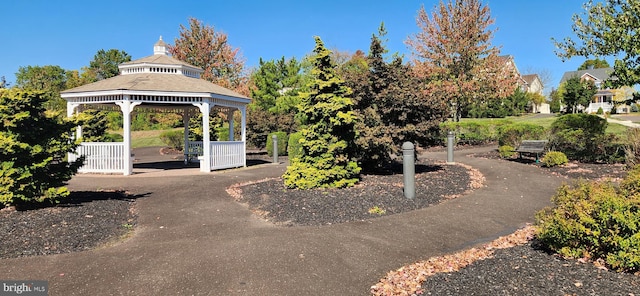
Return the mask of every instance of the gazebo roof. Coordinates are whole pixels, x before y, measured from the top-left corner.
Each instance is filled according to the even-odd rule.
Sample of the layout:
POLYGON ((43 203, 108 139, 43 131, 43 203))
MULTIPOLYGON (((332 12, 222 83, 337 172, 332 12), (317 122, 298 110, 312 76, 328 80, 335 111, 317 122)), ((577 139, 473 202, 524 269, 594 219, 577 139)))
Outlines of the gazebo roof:
POLYGON ((69 97, 79 93, 111 91, 140 91, 159 92, 204 93, 215 94, 245 99, 250 99, 236 92, 202 79, 194 78, 181 75, 173 75, 154 73, 140 73, 136 74, 120 75, 93 83, 66 90, 60 93, 65 97, 69 97))
POLYGON ((166 45, 161 37, 154 45, 154 54, 146 57, 119 65, 120 75, 103 80, 66 90, 61 92, 62 98, 71 98, 81 96, 93 96, 102 94, 125 93, 162 93, 166 95, 182 96, 186 94, 207 97, 221 96, 234 98, 248 103, 250 98, 231 90, 199 78, 203 70, 200 68, 179 60, 167 55, 166 45))

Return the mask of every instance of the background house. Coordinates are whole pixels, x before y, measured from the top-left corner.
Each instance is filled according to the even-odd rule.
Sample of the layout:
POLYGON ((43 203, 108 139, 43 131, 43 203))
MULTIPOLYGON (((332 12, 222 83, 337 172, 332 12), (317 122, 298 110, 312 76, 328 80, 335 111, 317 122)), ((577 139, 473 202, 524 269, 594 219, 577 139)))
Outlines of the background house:
MULTIPOLYGON (((518 78, 518 85, 522 91, 529 93, 535 93, 544 96, 543 92, 544 86, 538 74, 530 74, 522 75, 518 69, 515 63, 513 56, 509 55, 505 55, 499 57, 505 65, 511 69, 518 78)), ((532 102, 530 111, 533 113, 550 113, 550 107, 548 103, 533 104, 532 102)))
MULTIPOLYGON (((613 100, 616 90, 607 88, 604 83, 607 80, 611 78, 611 73, 613 73, 613 68, 609 67, 610 68, 603 68, 582 70, 565 72, 559 84, 561 84, 572 78, 577 77, 584 81, 593 81, 595 86, 598 88, 598 92, 595 94, 590 103, 584 110, 585 113, 596 113, 601 107, 604 112, 611 112, 615 105, 613 100)), ((616 110, 624 113, 625 109, 616 110)))
MULTIPOLYGON (((528 74, 521 76, 524 83, 522 87, 525 92, 538 94, 543 96, 544 87, 540 78, 538 74, 528 74)), ((537 104, 531 104, 531 113, 542 113, 547 114, 551 113, 550 110, 550 104, 545 102, 537 104)))

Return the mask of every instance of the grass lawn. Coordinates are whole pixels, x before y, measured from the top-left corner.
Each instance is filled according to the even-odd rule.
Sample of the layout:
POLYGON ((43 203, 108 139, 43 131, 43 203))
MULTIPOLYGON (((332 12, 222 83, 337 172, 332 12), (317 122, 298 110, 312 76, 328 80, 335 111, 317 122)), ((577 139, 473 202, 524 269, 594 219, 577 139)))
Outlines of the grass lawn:
MULTIPOLYGON (((551 125, 556 119, 558 115, 551 114, 547 115, 537 114, 526 114, 521 116, 514 116, 508 117, 504 119, 480 118, 464 118, 463 121, 472 122, 485 123, 495 121, 493 122, 497 122, 506 120, 515 123, 526 123, 538 125, 542 126, 548 129, 551 125)), ((615 123, 609 123, 606 132, 613 134, 621 138, 626 139, 626 136, 628 127, 615 123)))

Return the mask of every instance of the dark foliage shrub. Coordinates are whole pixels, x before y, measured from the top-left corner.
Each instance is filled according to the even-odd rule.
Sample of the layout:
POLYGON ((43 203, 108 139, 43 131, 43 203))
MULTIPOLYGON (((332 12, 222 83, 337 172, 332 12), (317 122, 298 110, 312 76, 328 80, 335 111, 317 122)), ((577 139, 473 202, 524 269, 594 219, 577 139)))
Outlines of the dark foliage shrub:
POLYGON ((640 271, 640 197, 637 193, 638 181, 640 173, 638 167, 623 181, 620 191, 610 181, 604 182, 591 182, 581 181, 572 186, 564 185, 559 189, 552 199, 556 207, 543 209, 536 214, 536 224, 538 228, 538 238, 545 247, 564 256, 575 258, 585 258, 593 260, 602 260, 611 268, 620 271, 635 272, 640 271))
POLYGON ((268 155, 271 157, 273 156, 273 135, 277 136, 278 155, 283 156, 283 155, 287 155, 287 145, 289 140, 287 136, 286 132, 275 132, 268 135, 266 147, 268 155))
POLYGON ((558 151, 550 151, 545 154, 541 160, 542 164, 547 167, 559 166, 565 164, 569 161, 568 160, 567 156, 563 153, 558 151))
POLYGON ((514 123, 512 124, 502 125, 497 128, 498 134, 498 143, 500 146, 505 145, 509 145, 515 147, 519 146, 522 140, 539 140, 546 139, 547 135, 544 127, 538 125, 525 123, 514 123))

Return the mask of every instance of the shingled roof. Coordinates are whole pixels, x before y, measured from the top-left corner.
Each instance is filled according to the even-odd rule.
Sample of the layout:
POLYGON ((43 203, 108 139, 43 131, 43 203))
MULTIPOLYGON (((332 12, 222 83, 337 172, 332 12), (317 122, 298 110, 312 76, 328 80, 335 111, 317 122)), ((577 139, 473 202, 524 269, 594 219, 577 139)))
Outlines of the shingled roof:
POLYGON ((610 67, 608 68, 602 68, 582 70, 565 72, 559 83, 562 83, 574 77, 578 77, 582 78, 586 74, 593 77, 597 81, 604 81, 610 79, 616 79, 611 77, 614 69, 610 67))
POLYGON ((219 95, 244 99, 250 98, 231 90, 199 78, 203 70, 200 68, 166 55, 166 45, 161 38, 154 46, 154 55, 149 56, 119 65, 120 75, 103 80, 66 90, 60 93, 64 97, 72 97, 76 94, 92 92, 127 91, 169 92, 182 93, 201 93, 205 96, 218 94, 219 95))

